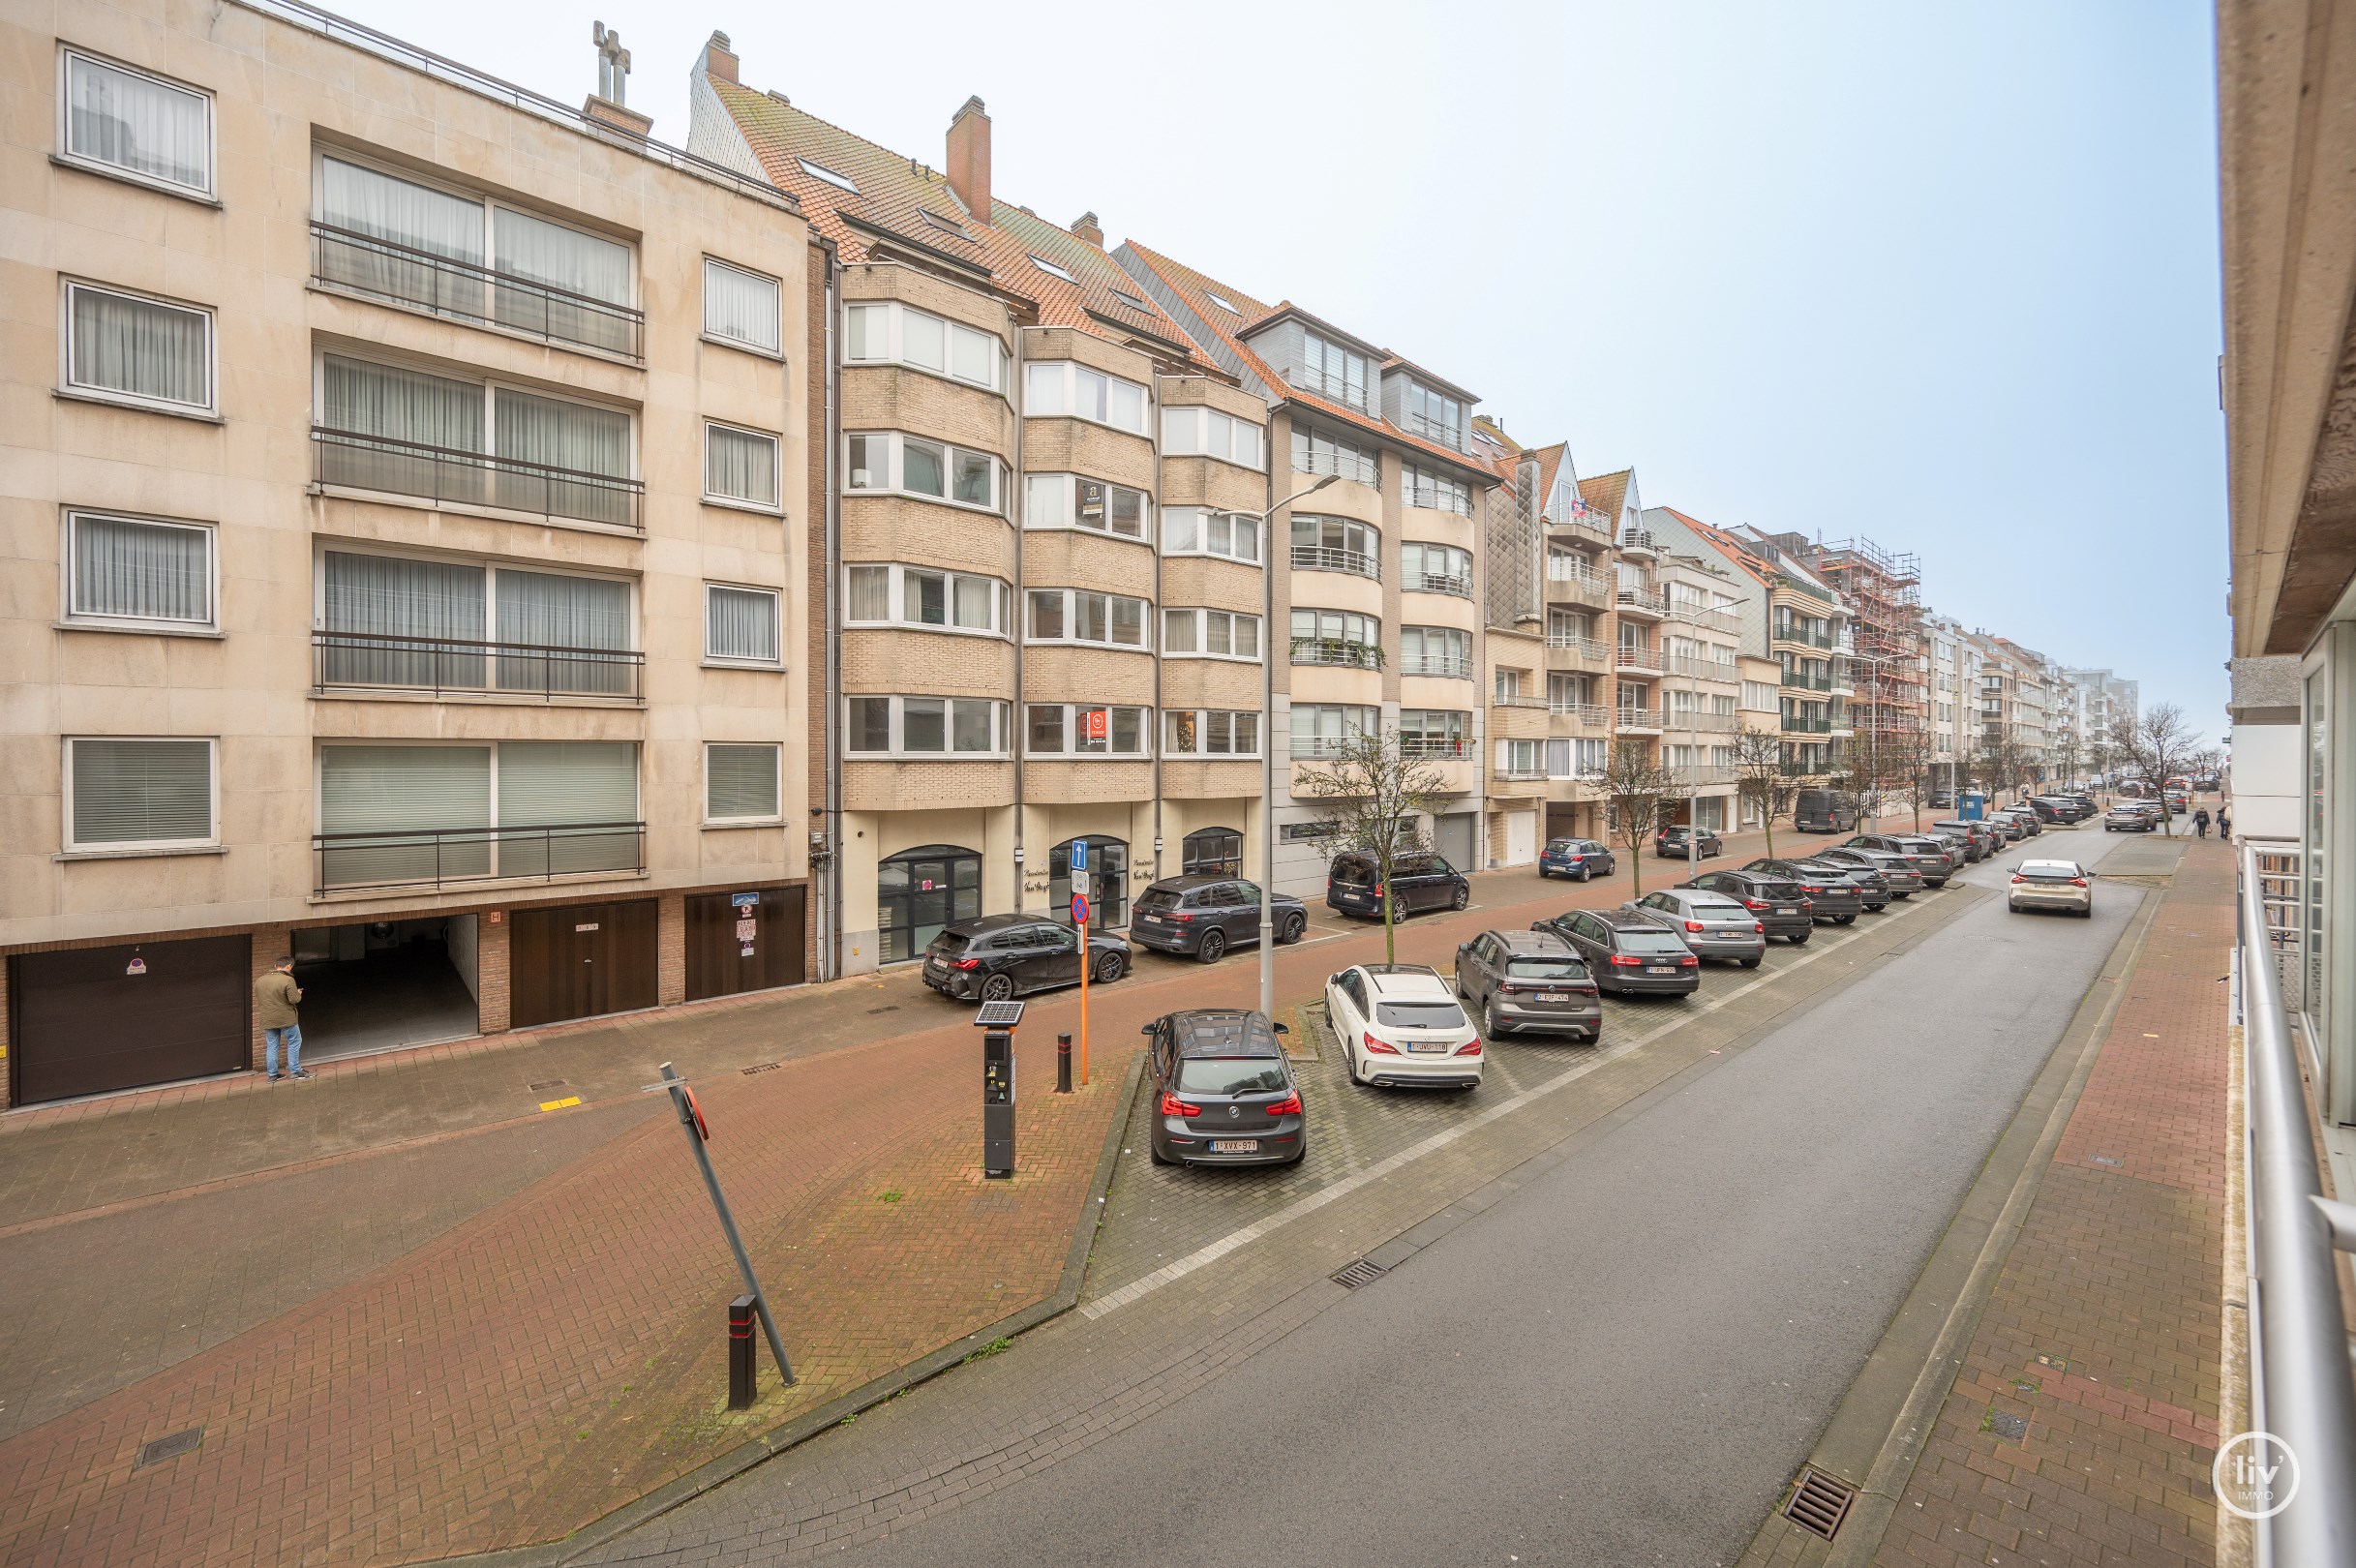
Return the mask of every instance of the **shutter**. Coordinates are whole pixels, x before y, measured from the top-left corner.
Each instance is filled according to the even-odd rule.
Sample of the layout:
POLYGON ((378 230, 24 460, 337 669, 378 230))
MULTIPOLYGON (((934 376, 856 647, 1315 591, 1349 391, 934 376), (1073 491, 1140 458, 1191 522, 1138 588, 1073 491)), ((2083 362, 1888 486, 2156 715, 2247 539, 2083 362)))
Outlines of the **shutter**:
POLYGON ((630 742, 515 742, 500 745, 498 791, 501 875, 548 875, 599 870, 636 869, 641 861, 638 826, 637 746, 630 742), (569 829, 543 834, 515 829, 540 828, 569 829), (586 824, 628 826, 580 829, 586 824))
POLYGON ((716 821, 779 816, 778 789, 779 748, 769 744, 712 744, 707 747, 707 819, 716 821))
POLYGON ((320 831, 331 837, 320 849, 322 887, 488 875, 491 868, 489 834, 491 751, 488 746, 328 745, 320 751, 320 831), (462 829, 458 837, 438 839, 429 834, 462 829))
POLYGON ((212 821, 211 743, 206 740, 130 740, 80 739, 73 740, 74 843, 81 847, 206 841, 214 836, 212 821))

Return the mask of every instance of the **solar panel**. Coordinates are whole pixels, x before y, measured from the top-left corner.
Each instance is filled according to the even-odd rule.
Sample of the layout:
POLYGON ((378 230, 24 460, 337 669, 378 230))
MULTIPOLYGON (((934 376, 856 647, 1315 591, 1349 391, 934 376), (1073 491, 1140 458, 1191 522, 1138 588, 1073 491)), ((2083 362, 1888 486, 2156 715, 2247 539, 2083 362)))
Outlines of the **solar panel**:
POLYGON ((975 1027, 990 1029, 1012 1029, 1017 1025, 1025 1008, 1025 1002, 1018 1000, 983 1002, 974 1020, 975 1027))

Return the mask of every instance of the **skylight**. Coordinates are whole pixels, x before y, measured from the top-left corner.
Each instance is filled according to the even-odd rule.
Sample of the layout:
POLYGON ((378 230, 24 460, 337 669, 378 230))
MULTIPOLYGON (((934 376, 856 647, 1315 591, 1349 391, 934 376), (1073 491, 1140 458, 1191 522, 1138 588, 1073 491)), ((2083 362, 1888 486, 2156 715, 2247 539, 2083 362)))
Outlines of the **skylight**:
POLYGON ((943 215, 920 206, 918 210, 921 218, 933 226, 966 239, 971 239, 971 235, 961 225, 943 215))
POLYGON ((1042 258, 1034 254, 1029 256, 1029 259, 1042 271, 1065 281, 1074 281, 1072 274, 1061 265, 1042 258))
POLYGON ((1114 297, 1126 305, 1137 311, 1150 314, 1151 306, 1144 300, 1120 289, 1116 288, 1110 290, 1114 297))
POLYGON ((803 158, 797 158, 796 162, 801 170, 811 177, 852 194, 859 194, 859 188, 851 178, 803 158))
POLYGON ((1206 298, 1216 307, 1231 315, 1241 315, 1237 308, 1224 298, 1216 292, 1208 292, 1206 298))

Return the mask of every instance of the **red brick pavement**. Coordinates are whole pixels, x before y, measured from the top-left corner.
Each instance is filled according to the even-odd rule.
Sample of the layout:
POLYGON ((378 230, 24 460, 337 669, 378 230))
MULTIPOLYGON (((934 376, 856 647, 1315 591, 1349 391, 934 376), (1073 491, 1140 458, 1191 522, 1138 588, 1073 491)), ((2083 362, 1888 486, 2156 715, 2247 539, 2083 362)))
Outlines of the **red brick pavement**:
POLYGON ((2232 860, 2227 846, 2190 845, 2127 982, 2127 993, 1978 1328, 1972 1346, 1875 1559, 1886 1565, 2209 1563, 2215 1560, 2216 1513, 2208 1475, 2218 1440, 2228 1058, 2224 976, 2234 930, 2232 860), (2017 1439, 1997 1430, 2002 1417, 2026 1421, 2017 1439))

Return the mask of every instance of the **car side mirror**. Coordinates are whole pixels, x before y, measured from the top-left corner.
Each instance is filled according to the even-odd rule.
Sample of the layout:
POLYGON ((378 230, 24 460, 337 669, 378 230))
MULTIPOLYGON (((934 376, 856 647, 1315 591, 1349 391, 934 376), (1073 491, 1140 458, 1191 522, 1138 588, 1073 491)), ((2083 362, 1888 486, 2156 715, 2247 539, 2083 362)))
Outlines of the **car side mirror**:
POLYGON ((1149 1023, 1140 1027, 1140 1036, 1149 1038, 1153 1036, 1155 1032, 1155 1026, 1149 1023))
POLYGON ((1290 1031, 1287 1025, 1282 1022, 1274 1022, 1271 1027, 1274 1033, 1280 1035, 1288 1035, 1290 1031))

